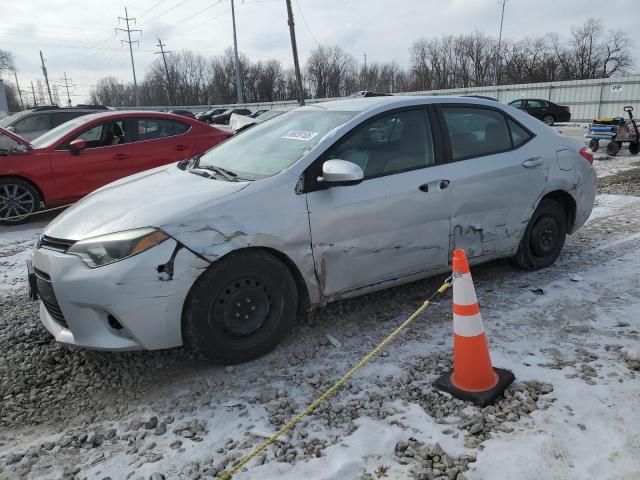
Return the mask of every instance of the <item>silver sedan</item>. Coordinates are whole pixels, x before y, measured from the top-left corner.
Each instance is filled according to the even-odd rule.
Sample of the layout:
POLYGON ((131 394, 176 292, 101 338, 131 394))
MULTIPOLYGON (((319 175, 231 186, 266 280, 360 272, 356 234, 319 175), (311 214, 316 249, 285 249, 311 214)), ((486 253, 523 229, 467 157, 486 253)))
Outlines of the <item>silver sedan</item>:
POLYGON ((231 364, 261 356, 274 347, 290 329, 297 316, 335 300, 359 295, 448 271, 452 249, 464 248, 473 263, 511 256, 524 270, 551 266, 562 250, 566 235, 575 232, 589 218, 597 187, 591 156, 579 142, 560 135, 528 114, 494 101, 457 97, 404 97, 394 96, 333 101, 295 109, 245 131, 197 158, 130 176, 96 191, 59 216, 46 229, 32 257, 31 286, 41 300, 41 320, 58 341, 82 347, 115 350, 168 348, 186 344, 213 360, 231 364))

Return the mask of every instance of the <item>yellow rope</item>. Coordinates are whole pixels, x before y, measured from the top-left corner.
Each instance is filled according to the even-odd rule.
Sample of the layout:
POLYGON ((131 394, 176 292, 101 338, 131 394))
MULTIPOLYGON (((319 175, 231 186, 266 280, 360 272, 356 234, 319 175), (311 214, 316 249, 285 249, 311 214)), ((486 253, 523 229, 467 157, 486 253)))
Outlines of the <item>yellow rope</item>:
POLYGON ((332 395, 350 378, 384 348, 428 307, 435 296, 444 293, 452 284, 452 279, 450 276, 432 296, 428 299, 406 320, 390 334, 376 347, 366 355, 352 368, 341 378, 305 409, 286 424, 271 437, 265 441, 246 456, 235 466, 223 474, 219 480, 229 480, 237 473, 252 459, 262 452, 277 440, 277 438, 284 434, 291 429, 305 417, 315 410, 322 402, 332 395))
POLYGON ((0 217, 0 223, 6 221, 11 220, 24 219, 32 216, 46 213, 66 208, 74 204, 68 204, 59 206, 48 209, 35 211, 36 212, 26 213, 18 216, 8 217, 4 218, 0 217))

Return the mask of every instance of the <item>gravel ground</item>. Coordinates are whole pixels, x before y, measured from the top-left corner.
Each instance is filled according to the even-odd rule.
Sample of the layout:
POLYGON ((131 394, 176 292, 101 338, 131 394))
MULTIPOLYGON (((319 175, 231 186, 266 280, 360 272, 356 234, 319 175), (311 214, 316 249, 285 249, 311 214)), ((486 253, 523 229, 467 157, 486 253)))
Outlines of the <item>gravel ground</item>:
MULTIPOLYGON (((114 353, 77 350, 55 344, 39 322, 36 303, 27 301, 24 285, 0 298, 0 478, 96 478, 187 479, 214 478, 308 404, 418 306, 426 293, 436 289, 442 278, 422 281, 351 300, 334 303, 301 322, 279 348, 262 359, 233 367, 213 367, 182 348, 158 352, 114 353)), ((532 415, 563 410, 569 422, 572 406, 559 406, 554 384, 526 372, 494 406, 478 409, 431 388, 432 380, 450 368, 450 299, 434 303, 426 316, 362 372, 279 443, 253 461, 244 478, 273 478, 280 465, 303 468, 344 447, 369 417, 383 423, 400 437, 389 451, 394 464, 389 466, 373 455, 364 455, 357 476, 332 478, 387 478, 442 479, 489 478, 475 473, 490 439, 513 438, 532 428, 532 415), (416 408, 439 428, 441 441, 433 441, 406 411, 416 408)), ((559 371, 586 389, 611 382, 637 382, 640 358, 624 349, 625 342, 638 342, 640 334, 627 323, 596 331, 579 323, 594 316, 585 301, 571 304, 552 304, 535 310, 521 330, 495 314, 493 341, 502 348, 498 355, 522 356, 520 368, 528 368, 538 356, 546 358, 536 366, 548 372, 559 371), (508 348, 523 335, 533 338, 543 331, 548 332, 545 343, 519 353, 508 348), (603 363, 623 366, 623 371, 605 377, 603 363)), ((569 278, 567 274, 622 260, 622 254, 640 228, 640 215, 619 211, 596 218, 570 239, 556 267, 528 274, 514 270, 506 261, 493 262, 473 270, 484 305, 491 305, 492 311, 510 311, 514 296, 526 303, 547 295, 547 286, 569 278)), ((601 193, 638 195, 640 168, 602 178, 598 187, 601 193)), ((593 292, 599 308, 615 308, 636 291, 634 283, 624 292, 593 292)), ((640 212, 638 204, 628 211, 640 212)), ((578 274, 570 282, 581 282, 578 274)), ((15 254, 8 248, 3 255, 15 254)))

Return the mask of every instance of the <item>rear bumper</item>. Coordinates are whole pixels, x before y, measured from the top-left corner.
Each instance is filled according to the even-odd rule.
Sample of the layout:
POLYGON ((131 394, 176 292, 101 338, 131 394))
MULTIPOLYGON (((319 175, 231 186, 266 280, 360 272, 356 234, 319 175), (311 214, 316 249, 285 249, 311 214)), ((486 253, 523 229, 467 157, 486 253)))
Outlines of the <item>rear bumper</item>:
MULTIPOLYGON (((578 184, 574 192, 574 198, 576 202, 576 216, 575 221, 569 233, 573 233, 585 224, 592 212, 597 190, 597 179, 595 169, 590 166, 584 166, 578 169, 578 184)), ((579 161, 584 162, 581 158, 579 161)))
POLYGON ((164 273, 158 273, 158 266, 167 263, 178 243, 171 239, 136 256, 102 267, 90 269, 78 257, 42 248, 35 251, 32 261, 38 280, 38 289, 40 293, 40 318, 46 328, 58 342, 85 348, 108 350, 158 349, 182 346, 181 327, 181 317, 183 305, 190 288, 199 275, 209 264, 184 248, 179 250, 174 261, 174 273, 171 279, 164 273))

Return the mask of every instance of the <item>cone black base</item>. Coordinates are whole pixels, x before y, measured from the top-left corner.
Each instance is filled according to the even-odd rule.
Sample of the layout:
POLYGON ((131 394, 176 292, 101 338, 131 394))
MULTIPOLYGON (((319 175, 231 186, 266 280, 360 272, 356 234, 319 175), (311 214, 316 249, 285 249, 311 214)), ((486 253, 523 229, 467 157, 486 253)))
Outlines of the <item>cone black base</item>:
POLYGON ((452 370, 438 378, 434 383, 435 387, 450 394, 454 397, 463 400, 472 402, 481 407, 493 404, 503 394, 506 389, 515 379, 514 374, 508 370, 497 368, 493 368, 499 378, 498 383, 492 389, 480 392, 471 392, 462 390, 452 384, 451 381, 452 370))

